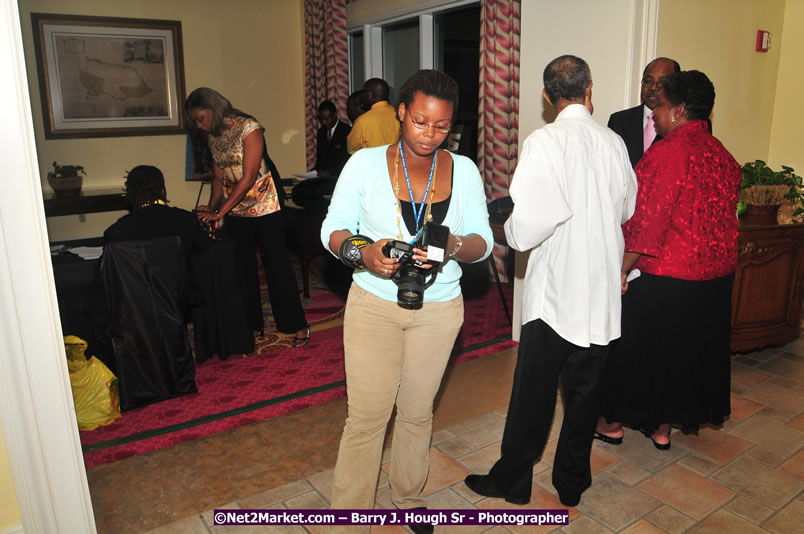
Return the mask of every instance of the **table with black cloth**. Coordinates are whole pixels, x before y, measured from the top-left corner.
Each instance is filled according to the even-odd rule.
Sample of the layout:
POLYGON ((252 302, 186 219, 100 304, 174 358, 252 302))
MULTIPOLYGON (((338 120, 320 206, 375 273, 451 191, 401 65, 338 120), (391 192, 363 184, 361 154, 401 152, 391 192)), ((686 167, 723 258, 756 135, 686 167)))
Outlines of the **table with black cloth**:
MULTIPOLYGON (((193 304, 189 318, 194 324, 194 331, 196 362, 201 363, 215 354, 224 359, 230 355, 248 353, 254 351, 254 338, 246 311, 244 286, 236 260, 233 240, 224 240, 211 243, 208 250, 191 258, 191 273, 196 277, 199 294, 193 298, 193 304)), ((107 320, 103 287, 99 274, 100 259, 85 260, 70 252, 62 252, 51 256, 63 334, 79 336, 88 342, 87 355, 95 355, 110 367, 112 362, 111 345, 106 335, 104 321, 107 320)), ((52 243, 64 245, 68 248, 79 246, 100 246, 104 243, 101 237, 52 243)))
MULTIPOLYGON (((107 315, 104 292, 99 272, 100 259, 85 260, 75 254, 67 252, 63 249, 59 253, 51 255, 56 290, 63 335, 76 335, 88 343, 86 356, 94 355, 114 371, 112 359, 111 343, 105 333, 105 326, 107 315)), ((63 245, 68 248, 83 246, 93 247, 102 245, 102 237, 57 242, 50 245, 63 245)))
POLYGON ((246 304, 245 291, 248 286, 242 278, 242 270, 237 264, 234 240, 226 238, 212 243, 207 251, 191 257, 191 272, 198 278, 203 303, 192 308, 192 317, 194 331, 196 362, 200 363, 217 354, 221 360, 233 354, 244 354, 252 352, 255 346, 250 317, 246 304))

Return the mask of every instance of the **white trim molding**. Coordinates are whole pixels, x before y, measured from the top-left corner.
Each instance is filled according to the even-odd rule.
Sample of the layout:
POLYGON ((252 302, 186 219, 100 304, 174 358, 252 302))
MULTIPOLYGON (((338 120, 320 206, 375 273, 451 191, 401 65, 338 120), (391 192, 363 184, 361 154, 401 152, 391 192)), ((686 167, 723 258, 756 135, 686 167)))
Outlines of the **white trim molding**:
POLYGON ((24 534, 24 530, 21 523, 10 527, 0 532, 0 534, 24 534))
POLYGON ((7 177, 0 194, 0 337, 5 342, 0 357, 0 416, 16 495, 25 532, 29 534, 92 533, 96 531, 79 439, 67 369, 50 258, 21 33, 19 9, 16 0, 2 0, 0 22, 0 72, 6 72, 6 82, 0 85, 0 98, 6 105, 4 120, 0 122, 0 157, 7 177))
POLYGON ((363 27, 364 45, 364 54, 365 59, 364 64, 365 81, 374 78, 383 78, 383 65, 382 48, 383 38, 381 26, 366 25, 363 27))
POLYGON ((433 69, 434 63, 434 24, 432 14, 423 14, 419 16, 419 63, 420 69, 433 69))
POLYGON ((640 103, 640 83, 643 71, 648 62, 652 61, 657 55, 658 29, 660 0, 631 0, 630 24, 632 31, 629 37, 629 46, 631 53, 628 59, 628 67, 626 71, 624 98, 623 106, 627 108, 640 103))

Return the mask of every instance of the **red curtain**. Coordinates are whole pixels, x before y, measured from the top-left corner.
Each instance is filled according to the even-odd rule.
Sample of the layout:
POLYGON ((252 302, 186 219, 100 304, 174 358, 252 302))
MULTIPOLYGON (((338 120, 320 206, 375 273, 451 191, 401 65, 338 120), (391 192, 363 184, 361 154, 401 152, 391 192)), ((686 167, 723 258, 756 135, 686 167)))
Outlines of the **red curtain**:
POLYGON ((346 99, 348 95, 348 41, 346 19, 346 0, 304 0, 305 48, 305 127, 307 168, 312 169, 315 163, 316 143, 316 136, 319 125, 317 115, 318 105, 325 100, 332 100, 339 111, 342 120, 346 120, 345 109, 346 99))
MULTIPOLYGON (((487 198, 491 200, 507 196, 509 182, 518 161, 519 67, 520 55, 520 0, 481 0, 480 72, 478 134, 478 165, 485 184, 487 198)), ((503 274, 501 258, 505 251, 503 247, 496 246, 494 252, 499 269, 503 274)))

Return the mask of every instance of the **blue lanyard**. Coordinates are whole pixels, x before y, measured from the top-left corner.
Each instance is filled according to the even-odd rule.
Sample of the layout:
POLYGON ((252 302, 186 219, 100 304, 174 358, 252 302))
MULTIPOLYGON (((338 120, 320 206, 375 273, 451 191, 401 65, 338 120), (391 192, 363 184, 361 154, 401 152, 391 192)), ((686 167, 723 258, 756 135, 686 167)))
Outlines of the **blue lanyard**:
POLYGON ((404 152, 401 139, 399 142, 399 149, 401 156, 406 181, 414 214, 416 234, 418 234, 420 221, 430 189, 437 157, 437 150, 434 156, 431 165, 431 167, 427 185, 423 199, 418 209, 417 208, 412 191, 405 159, 404 152))

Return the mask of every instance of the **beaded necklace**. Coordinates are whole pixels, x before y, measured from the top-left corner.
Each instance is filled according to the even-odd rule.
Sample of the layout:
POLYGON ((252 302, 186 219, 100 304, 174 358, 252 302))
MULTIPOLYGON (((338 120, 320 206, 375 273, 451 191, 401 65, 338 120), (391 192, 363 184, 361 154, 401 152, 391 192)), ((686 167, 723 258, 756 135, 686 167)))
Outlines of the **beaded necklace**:
POLYGON ((401 228, 401 205, 399 199, 399 194, 400 188, 398 178, 398 170, 400 158, 401 157, 406 181, 414 214, 416 235, 418 234, 422 213, 424 210, 424 221, 428 222, 432 220, 431 210, 432 200, 435 195, 437 149, 434 153, 427 185, 422 201, 418 208, 413 195, 401 140, 400 139, 397 150, 394 167, 394 179, 393 188, 395 196, 397 215, 397 228, 398 230, 397 239, 403 239, 401 228), (429 196, 430 201, 426 202, 429 196))
POLYGON ((148 201, 142 204, 138 207, 138 209, 142 209, 153 205, 166 205, 166 201, 159 199, 156 200, 148 201))

